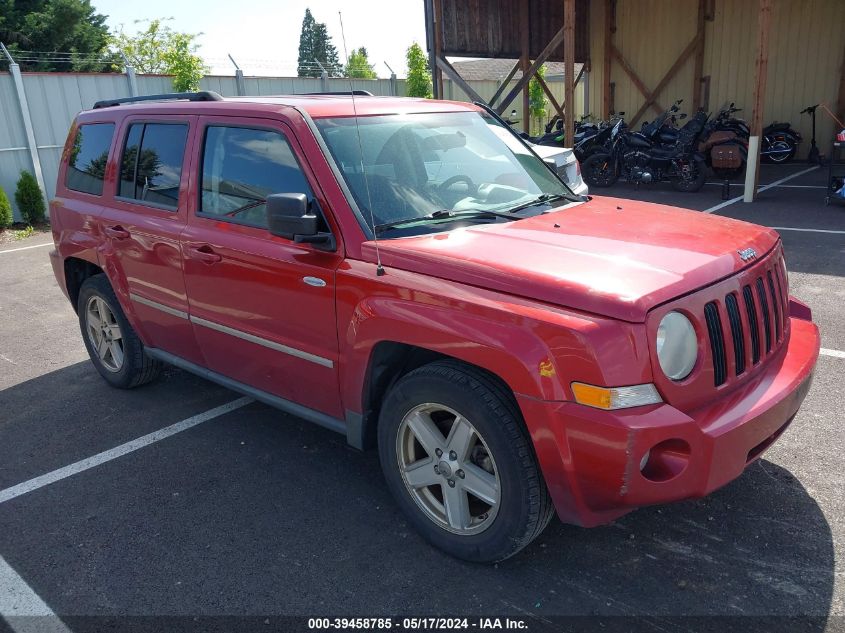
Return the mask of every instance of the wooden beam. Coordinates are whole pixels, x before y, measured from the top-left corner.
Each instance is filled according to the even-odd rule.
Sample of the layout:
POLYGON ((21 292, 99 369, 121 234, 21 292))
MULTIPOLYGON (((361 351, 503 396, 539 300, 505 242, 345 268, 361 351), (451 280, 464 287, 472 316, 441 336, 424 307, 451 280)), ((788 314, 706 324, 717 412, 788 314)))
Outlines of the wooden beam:
POLYGON ((837 115, 841 121, 845 121, 845 52, 843 52, 843 58, 840 73, 837 108, 837 115))
POLYGON ((438 62, 433 70, 433 82, 434 98, 439 99, 444 99, 443 82, 443 78, 439 62, 442 57, 442 53, 443 35, 442 31, 443 19, 442 0, 433 0, 434 14, 434 47, 435 61, 438 62))
POLYGON ((524 73, 516 85, 503 100, 501 104, 495 108, 496 112, 501 115, 514 99, 523 89, 528 83, 530 79, 536 72, 539 67, 542 66, 554 50, 558 48, 563 41, 565 29, 561 28, 547 45, 530 67, 527 73, 524 73))
POLYGON ((518 60, 494 94, 488 103, 489 107, 494 107, 495 102, 496 102, 507 87, 510 82, 513 78, 519 68, 520 70, 521 61, 518 60))
MULTIPOLYGON (((520 47, 521 51, 520 64, 523 76, 527 75, 530 63, 530 25, 529 0, 520 0, 520 47)), ((530 105, 529 84, 525 83, 522 91, 523 131, 527 133, 530 131, 530 105)))
POLYGON ((557 102, 556 98, 541 75, 537 73, 536 78, 538 82, 542 88, 549 99, 552 105, 555 109, 558 116, 562 119, 564 119, 564 110, 562 106, 557 102))
MULTIPOLYGON (((664 109, 660 104, 657 99, 646 86, 618 49, 611 43, 611 51, 613 56, 634 84, 650 104, 653 109, 658 113, 662 113, 664 109)), ((632 120, 628 125, 632 127, 637 122, 632 120)))
POLYGON ((610 118, 611 102, 611 84, 612 38, 613 0, 605 0, 604 5, 604 19, 603 42, 604 46, 603 67, 603 75, 602 80, 603 88, 602 95, 603 99, 602 106, 602 119, 606 120, 610 118))
POLYGON ((697 42, 695 50, 695 57, 693 77, 693 112, 696 113, 701 106, 702 81, 705 47, 705 32, 706 28, 707 0, 699 0, 697 23, 697 42))
POLYGON ((468 95, 473 102, 479 101, 484 102, 484 100, 460 75, 454 67, 443 57, 438 57, 436 61, 438 67, 441 71, 446 73, 450 80, 456 84, 462 90, 468 95))
POLYGON ((682 67, 686 61, 693 53, 697 48, 701 35, 696 35, 676 60, 652 92, 631 120, 629 125, 633 127, 638 122, 640 118, 656 99, 669 82, 682 67))
POLYGON ((574 112, 574 102, 575 68, 574 64, 575 52, 575 0, 564 0, 564 89, 565 117, 564 130, 566 143, 571 146, 575 135, 574 112))
MULTIPOLYGON (((762 136, 768 63, 769 42, 772 8, 772 0, 759 0, 759 8, 757 44, 755 59, 755 81, 753 95, 753 107, 750 128, 750 136, 762 136)), ((756 197, 759 178, 759 154, 753 162, 756 166, 753 175, 753 182, 752 197, 756 197)), ((746 174, 746 184, 750 175, 746 174)))

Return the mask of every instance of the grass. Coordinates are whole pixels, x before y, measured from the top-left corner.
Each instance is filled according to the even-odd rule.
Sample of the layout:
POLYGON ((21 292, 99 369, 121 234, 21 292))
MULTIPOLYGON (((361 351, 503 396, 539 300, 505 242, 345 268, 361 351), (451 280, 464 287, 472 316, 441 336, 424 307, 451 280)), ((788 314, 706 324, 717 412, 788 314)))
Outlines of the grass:
POLYGON ((12 239, 16 240, 22 240, 32 236, 36 233, 36 229, 32 226, 26 226, 25 228, 18 230, 12 230, 12 239))

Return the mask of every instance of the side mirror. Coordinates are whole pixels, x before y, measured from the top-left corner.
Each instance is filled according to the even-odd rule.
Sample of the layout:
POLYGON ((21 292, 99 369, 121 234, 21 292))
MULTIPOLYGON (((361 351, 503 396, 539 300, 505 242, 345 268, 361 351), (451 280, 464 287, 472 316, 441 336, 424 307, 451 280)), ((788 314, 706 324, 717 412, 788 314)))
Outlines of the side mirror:
POLYGON ((271 234, 288 239, 298 241, 306 241, 297 238, 317 236, 318 230, 318 219, 316 215, 308 214, 308 204, 306 195, 301 193, 270 194, 266 200, 266 208, 268 227, 271 234))

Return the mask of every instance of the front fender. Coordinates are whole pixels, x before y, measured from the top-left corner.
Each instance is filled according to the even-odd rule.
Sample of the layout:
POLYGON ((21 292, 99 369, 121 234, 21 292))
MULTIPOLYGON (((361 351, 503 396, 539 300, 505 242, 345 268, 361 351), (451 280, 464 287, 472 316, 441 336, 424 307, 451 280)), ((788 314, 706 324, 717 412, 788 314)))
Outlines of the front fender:
POLYGON ((340 351, 339 379, 344 406, 347 410, 363 413, 364 386, 373 349, 379 342, 390 341, 414 346, 461 360, 484 369, 500 378, 516 394, 547 401, 571 401, 570 382, 575 381, 618 385, 637 384, 652 380, 644 327, 568 310, 420 274, 391 270, 384 276, 375 276, 375 266, 361 262, 348 262, 348 270, 338 270, 338 328, 340 351))

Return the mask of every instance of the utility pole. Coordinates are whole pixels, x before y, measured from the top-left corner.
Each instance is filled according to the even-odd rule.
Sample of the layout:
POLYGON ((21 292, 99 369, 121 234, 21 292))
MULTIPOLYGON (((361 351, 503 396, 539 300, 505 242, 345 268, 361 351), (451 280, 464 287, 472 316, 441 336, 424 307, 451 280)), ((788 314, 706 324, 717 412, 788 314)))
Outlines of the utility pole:
POLYGON ((245 96, 246 94, 244 76, 243 72, 230 53, 228 57, 235 67, 235 71, 236 91, 238 96, 245 96))

